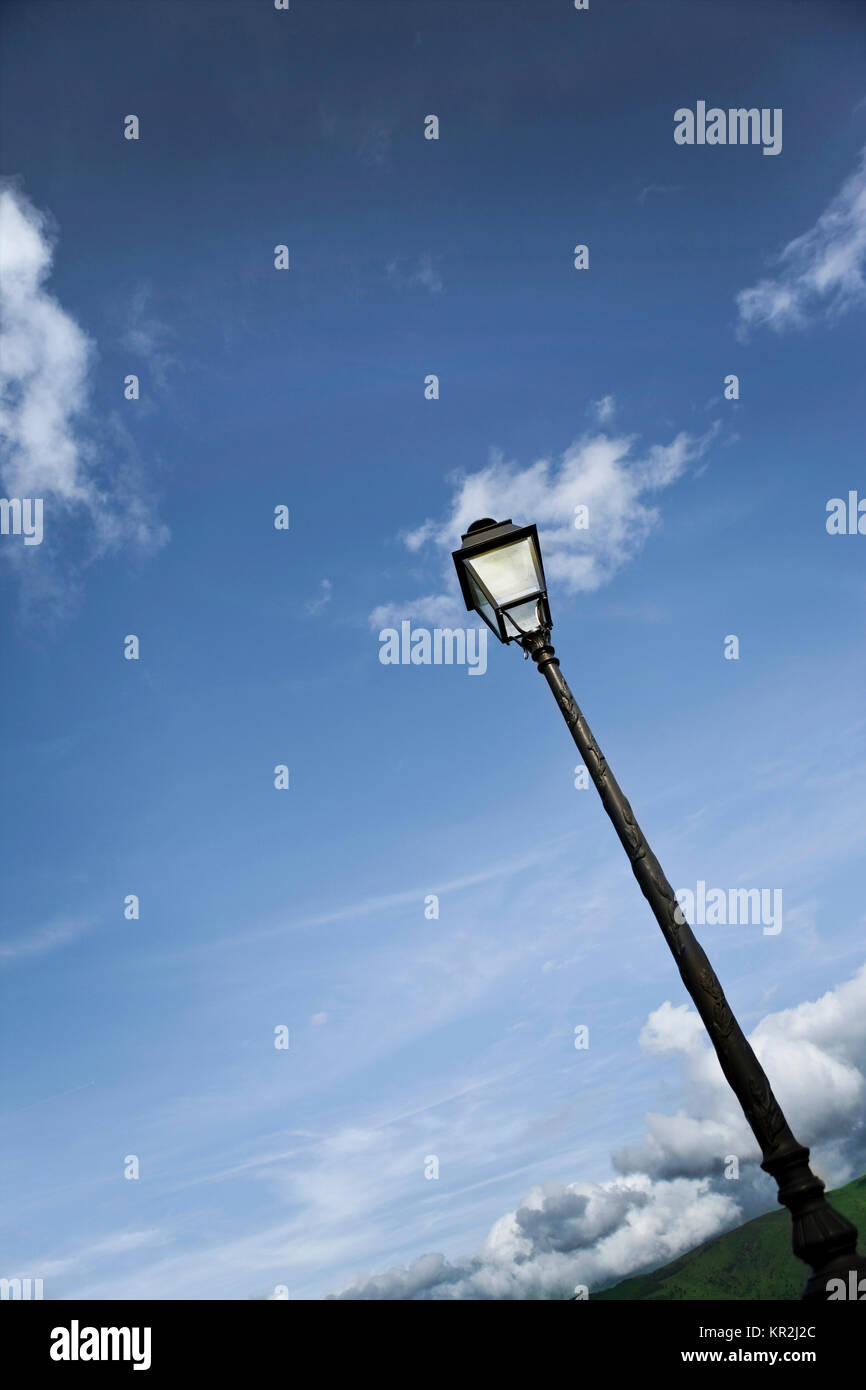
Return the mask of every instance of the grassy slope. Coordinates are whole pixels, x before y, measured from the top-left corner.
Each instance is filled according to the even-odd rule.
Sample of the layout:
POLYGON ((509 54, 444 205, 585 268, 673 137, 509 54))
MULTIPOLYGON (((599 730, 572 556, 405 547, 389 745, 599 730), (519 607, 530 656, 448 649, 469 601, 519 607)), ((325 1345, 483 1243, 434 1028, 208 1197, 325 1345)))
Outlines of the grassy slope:
MULTIPOLYGON (((781 1209, 755 1219, 732 1231, 700 1246, 669 1264, 650 1273, 631 1278, 591 1296, 591 1300, 779 1300, 800 1298, 808 1272, 807 1266, 791 1254, 791 1218, 787 1211, 781 1209)), ((833 1206, 858 1226, 860 1249, 866 1248, 866 1175, 829 1194, 833 1206)))

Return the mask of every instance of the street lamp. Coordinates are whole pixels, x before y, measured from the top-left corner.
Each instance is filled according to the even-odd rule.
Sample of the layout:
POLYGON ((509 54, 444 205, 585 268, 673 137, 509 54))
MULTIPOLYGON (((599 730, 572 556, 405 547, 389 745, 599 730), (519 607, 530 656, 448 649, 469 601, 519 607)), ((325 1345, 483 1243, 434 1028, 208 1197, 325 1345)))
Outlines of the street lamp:
POLYGON ((857 1251, 857 1229, 825 1200, 823 1182, 810 1170, 808 1149, 796 1140, 769 1085, 768 1079, 738 1024, 707 957, 680 910, 674 894, 559 669, 559 663, 549 639, 552 626, 536 526, 520 527, 486 518, 472 523, 453 556, 467 609, 476 612, 504 644, 516 640, 546 678, 627 855, 634 874, 673 955, 683 981, 706 1028, 724 1074, 738 1100, 763 1154, 761 1167, 777 1181, 778 1199, 792 1213, 794 1254, 813 1269, 802 1297, 813 1300, 858 1297, 859 1280, 866 1276, 866 1257, 857 1251))

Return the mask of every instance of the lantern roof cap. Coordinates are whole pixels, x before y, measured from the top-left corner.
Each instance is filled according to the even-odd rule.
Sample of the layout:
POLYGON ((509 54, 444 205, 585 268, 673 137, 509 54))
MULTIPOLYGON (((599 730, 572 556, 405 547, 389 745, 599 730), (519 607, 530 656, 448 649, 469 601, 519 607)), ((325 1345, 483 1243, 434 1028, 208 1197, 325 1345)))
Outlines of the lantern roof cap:
POLYGON ((528 531, 529 528, 522 528, 514 525, 511 519, 499 522, 491 518, 483 518, 473 522, 461 537, 464 547, 467 543, 486 547, 490 542, 500 540, 522 531, 528 531))

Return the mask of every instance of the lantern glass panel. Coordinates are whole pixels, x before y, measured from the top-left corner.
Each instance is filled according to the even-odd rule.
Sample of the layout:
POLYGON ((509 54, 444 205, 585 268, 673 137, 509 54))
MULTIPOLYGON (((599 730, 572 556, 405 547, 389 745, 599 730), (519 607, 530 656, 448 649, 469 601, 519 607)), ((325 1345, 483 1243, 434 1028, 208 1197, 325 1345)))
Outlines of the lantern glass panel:
POLYGON ((475 607, 479 614, 499 638, 500 636, 499 628, 495 612, 486 596, 479 586, 470 567, 467 573, 475 607))
POLYGON ((471 577, 473 569, 499 607, 536 594, 544 586, 536 560, 534 548, 530 538, 526 537, 518 542, 500 546, 472 557, 468 562, 471 577))
POLYGON ((503 614, 506 633, 508 637, 518 637, 528 633, 536 631, 543 626, 544 621, 540 611, 541 606, 538 600, 533 599, 510 609, 503 614))

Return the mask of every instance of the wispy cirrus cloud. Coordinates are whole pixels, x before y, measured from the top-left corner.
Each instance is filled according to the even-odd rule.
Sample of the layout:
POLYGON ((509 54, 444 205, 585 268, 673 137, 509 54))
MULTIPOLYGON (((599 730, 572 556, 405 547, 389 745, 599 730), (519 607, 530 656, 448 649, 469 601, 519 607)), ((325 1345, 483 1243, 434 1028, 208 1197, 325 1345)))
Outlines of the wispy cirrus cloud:
POLYGON ((332 597, 332 582, 326 578, 320 581, 319 592, 317 597, 307 603, 306 611, 309 616, 313 616, 316 614, 329 603, 332 597))
POLYGON ((77 1271, 89 1269, 93 1265, 135 1251, 139 1251, 161 1244, 166 1239, 156 1227, 147 1229, 115 1232, 79 1250, 73 1256, 45 1257, 35 1262, 43 1278, 47 1279, 77 1271))
POLYGON ((145 363, 157 385, 163 387, 168 383, 170 371, 175 370, 180 366, 178 359, 170 352, 167 345, 170 337, 170 327, 151 309, 152 291, 149 286, 142 284, 137 287, 132 296, 129 306, 127 320, 121 339, 123 346, 145 363))
MULTIPOLYGON (((378 1275, 357 1277, 333 1297, 345 1300, 498 1300, 565 1294, 578 1283, 595 1290, 642 1269, 664 1263, 770 1205, 772 1192, 759 1168, 760 1153, 706 1038, 699 1016, 688 1006, 665 1003, 651 1015, 639 1039, 645 1051, 679 1058, 689 1085, 689 1108, 671 1116, 647 1115, 648 1134, 644 1143, 612 1157, 620 1176, 606 1182, 545 1183, 533 1188, 519 1206, 496 1221, 476 1255, 451 1262, 434 1252, 378 1275), (741 1180, 735 1184, 724 1179, 722 1169, 727 1153, 741 1157, 741 1180)), ((860 1116, 866 1079, 866 965, 854 977, 818 999, 764 1017, 750 1036, 796 1131, 809 1144, 821 1143, 825 1175, 842 1182, 861 1169, 866 1141, 860 1116)))
POLYGON ((13 961, 42 955, 59 947, 70 943, 87 931, 91 923, 82 919, 73 918, 59 920, 44 924, 24 935, 0 942, 0 965, 13 961))
POLYGON ((811 229, 787 244, 778 256, 779 273, 739 292, 736 298, 740 337, 749 329, 766 326, 778 332, 794 327, 800 327, 821 314, 832 320, 866 299, 866 152, 864 148, 857 169, 847 180, 811 229))
POLYGON ((663 185, 650 183, 642 188, 637 197, 637 203, 643 205, 651 194, 657 194, 662 195, 681 191, 681 186, 663 185))

